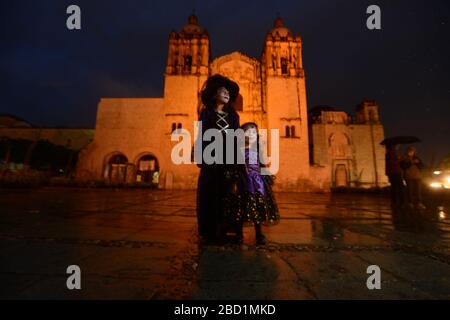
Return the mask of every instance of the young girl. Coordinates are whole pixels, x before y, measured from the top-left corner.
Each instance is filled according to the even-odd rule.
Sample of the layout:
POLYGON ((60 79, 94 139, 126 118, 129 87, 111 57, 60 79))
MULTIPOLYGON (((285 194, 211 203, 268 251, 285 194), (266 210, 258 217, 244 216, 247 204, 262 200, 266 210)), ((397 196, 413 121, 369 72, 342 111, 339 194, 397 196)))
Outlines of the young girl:
POLYGON ((256 124, 252 122, 248 122, 241 126, 245 133, 245 146, 244 150, 245 162, 245 173, 237 183, 237 193, 231 196, 227 203, 225 210, 228 219, 233 220, 241 224, 239 237, 242 241, 242 228, 243 224, 250 223, 254 225, 255 229, 256 244, 265 244, 265 238, 261 229, 261 224, 274 224, 278 223, 280 218, 277 205, 272 191, 271 186, 273 180, 272 176, 261 175, 260 169, 261 165, 259 161, 259 141, 256 124))

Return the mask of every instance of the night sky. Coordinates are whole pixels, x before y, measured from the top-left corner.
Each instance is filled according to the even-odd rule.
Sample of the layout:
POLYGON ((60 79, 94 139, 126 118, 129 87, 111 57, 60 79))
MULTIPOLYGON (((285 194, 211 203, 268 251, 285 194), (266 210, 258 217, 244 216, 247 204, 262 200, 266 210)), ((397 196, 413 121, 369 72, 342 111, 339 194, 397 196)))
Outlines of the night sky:
POLYGON ((266 32, 271 29, 278 12, 293 33, 299 32, 303 39, 303 60, 307 80, 308 106, 329 105, 354 113, 355 106, 365 97, 379 101, 386 135, 417 135, 424 141, 417 145, 420 155, 429 163, 434 152, 436 160, 450 153, 450 65, 450 2, 446 0, 419 1, 405 0, 373 1, 312 0, 280 1, 220 1, 80 0, 21 0, 13 1, 1 0, 0 9, 1 36, 0 65, 1 96, 0 113, 11 113, 40 126, 75 127, 94 127, 97 104, 101 97, 158 97, 163 95, 163 74, 166 61, 168 34, 172 29, 179 30, 187 21, 194 8, 200 24, 209 31, 213 58, 236 50, 259 59, 266 32), (66 8, 72 4, 80 5, 82 13, 82 31, 69 31, 66 27, 66 8), (372 4, 380 5, 382 12, 382 30, 374 31, 366 29, 366 8, 372 4))

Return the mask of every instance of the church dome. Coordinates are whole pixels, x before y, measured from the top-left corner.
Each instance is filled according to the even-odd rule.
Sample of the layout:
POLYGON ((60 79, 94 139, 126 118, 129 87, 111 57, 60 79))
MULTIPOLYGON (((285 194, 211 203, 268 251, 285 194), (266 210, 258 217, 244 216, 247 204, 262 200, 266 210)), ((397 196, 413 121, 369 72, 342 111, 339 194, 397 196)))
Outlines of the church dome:
POLYGON ((281 17, 277 17, 274 22, 274 26, 272 30, 271 31, 272 36, 277 36, 277 35, 282 38, 285 38, 289 36, 292 36, 292 32, 287 28, 284 25, 284 23, 281 17))
POLYGON ((193 14, 188 17, 188 24, 187 24, 181 29, 181 33, 185 34, 186 35, 194 35, 196 34, 201 35, 205 33, 206 33, 205 29, 199 25, 197 16, 193 14))

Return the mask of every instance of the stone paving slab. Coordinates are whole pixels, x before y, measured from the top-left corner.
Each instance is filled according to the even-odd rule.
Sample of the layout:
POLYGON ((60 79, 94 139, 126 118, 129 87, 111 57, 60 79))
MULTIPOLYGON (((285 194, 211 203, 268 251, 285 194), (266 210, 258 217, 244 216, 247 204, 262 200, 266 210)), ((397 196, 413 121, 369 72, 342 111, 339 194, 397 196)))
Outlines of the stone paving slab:
POLYGON ((448 215, 440 218, 433 207, 422 213, 392 211, 386 196, 357 194, 316 194, 276 193, 282 219, 277 226, 263 228, 268 240, 267 246, 255 246, 253 228, 244 228, 244 244, 226 243, 219 245, 205 245, 196 237, 195 191, 171 191, 136 189, 90 189, 45 188, 24 190, 1 190, 0 197, 0 298, 13 299, 450 299, 450 222, 448 215), (66 268, 70 265, 79 265, 82 271, 82 290, 68 290, 66 268), (368 265, 379 265, 382 273, 381 290, 368 290, 366 285, 368 265))

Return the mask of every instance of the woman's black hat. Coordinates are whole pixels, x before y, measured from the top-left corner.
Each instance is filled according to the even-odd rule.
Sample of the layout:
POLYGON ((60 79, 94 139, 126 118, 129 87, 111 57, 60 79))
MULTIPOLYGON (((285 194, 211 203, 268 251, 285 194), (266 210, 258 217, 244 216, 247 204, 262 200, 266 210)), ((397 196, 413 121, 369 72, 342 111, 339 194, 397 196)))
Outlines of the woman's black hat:
POLYGON ((239 93, 239 85, 235 82, 226 77, 219 74, 215 74, 207 79, 205 83, 201 92, 201 97, 202 101, 205 106, 209 106, 214 104, 217 91, 220 87, 225 87, 229 91, 230 97, 230 103, 234 102, 237 97, 239 93))

